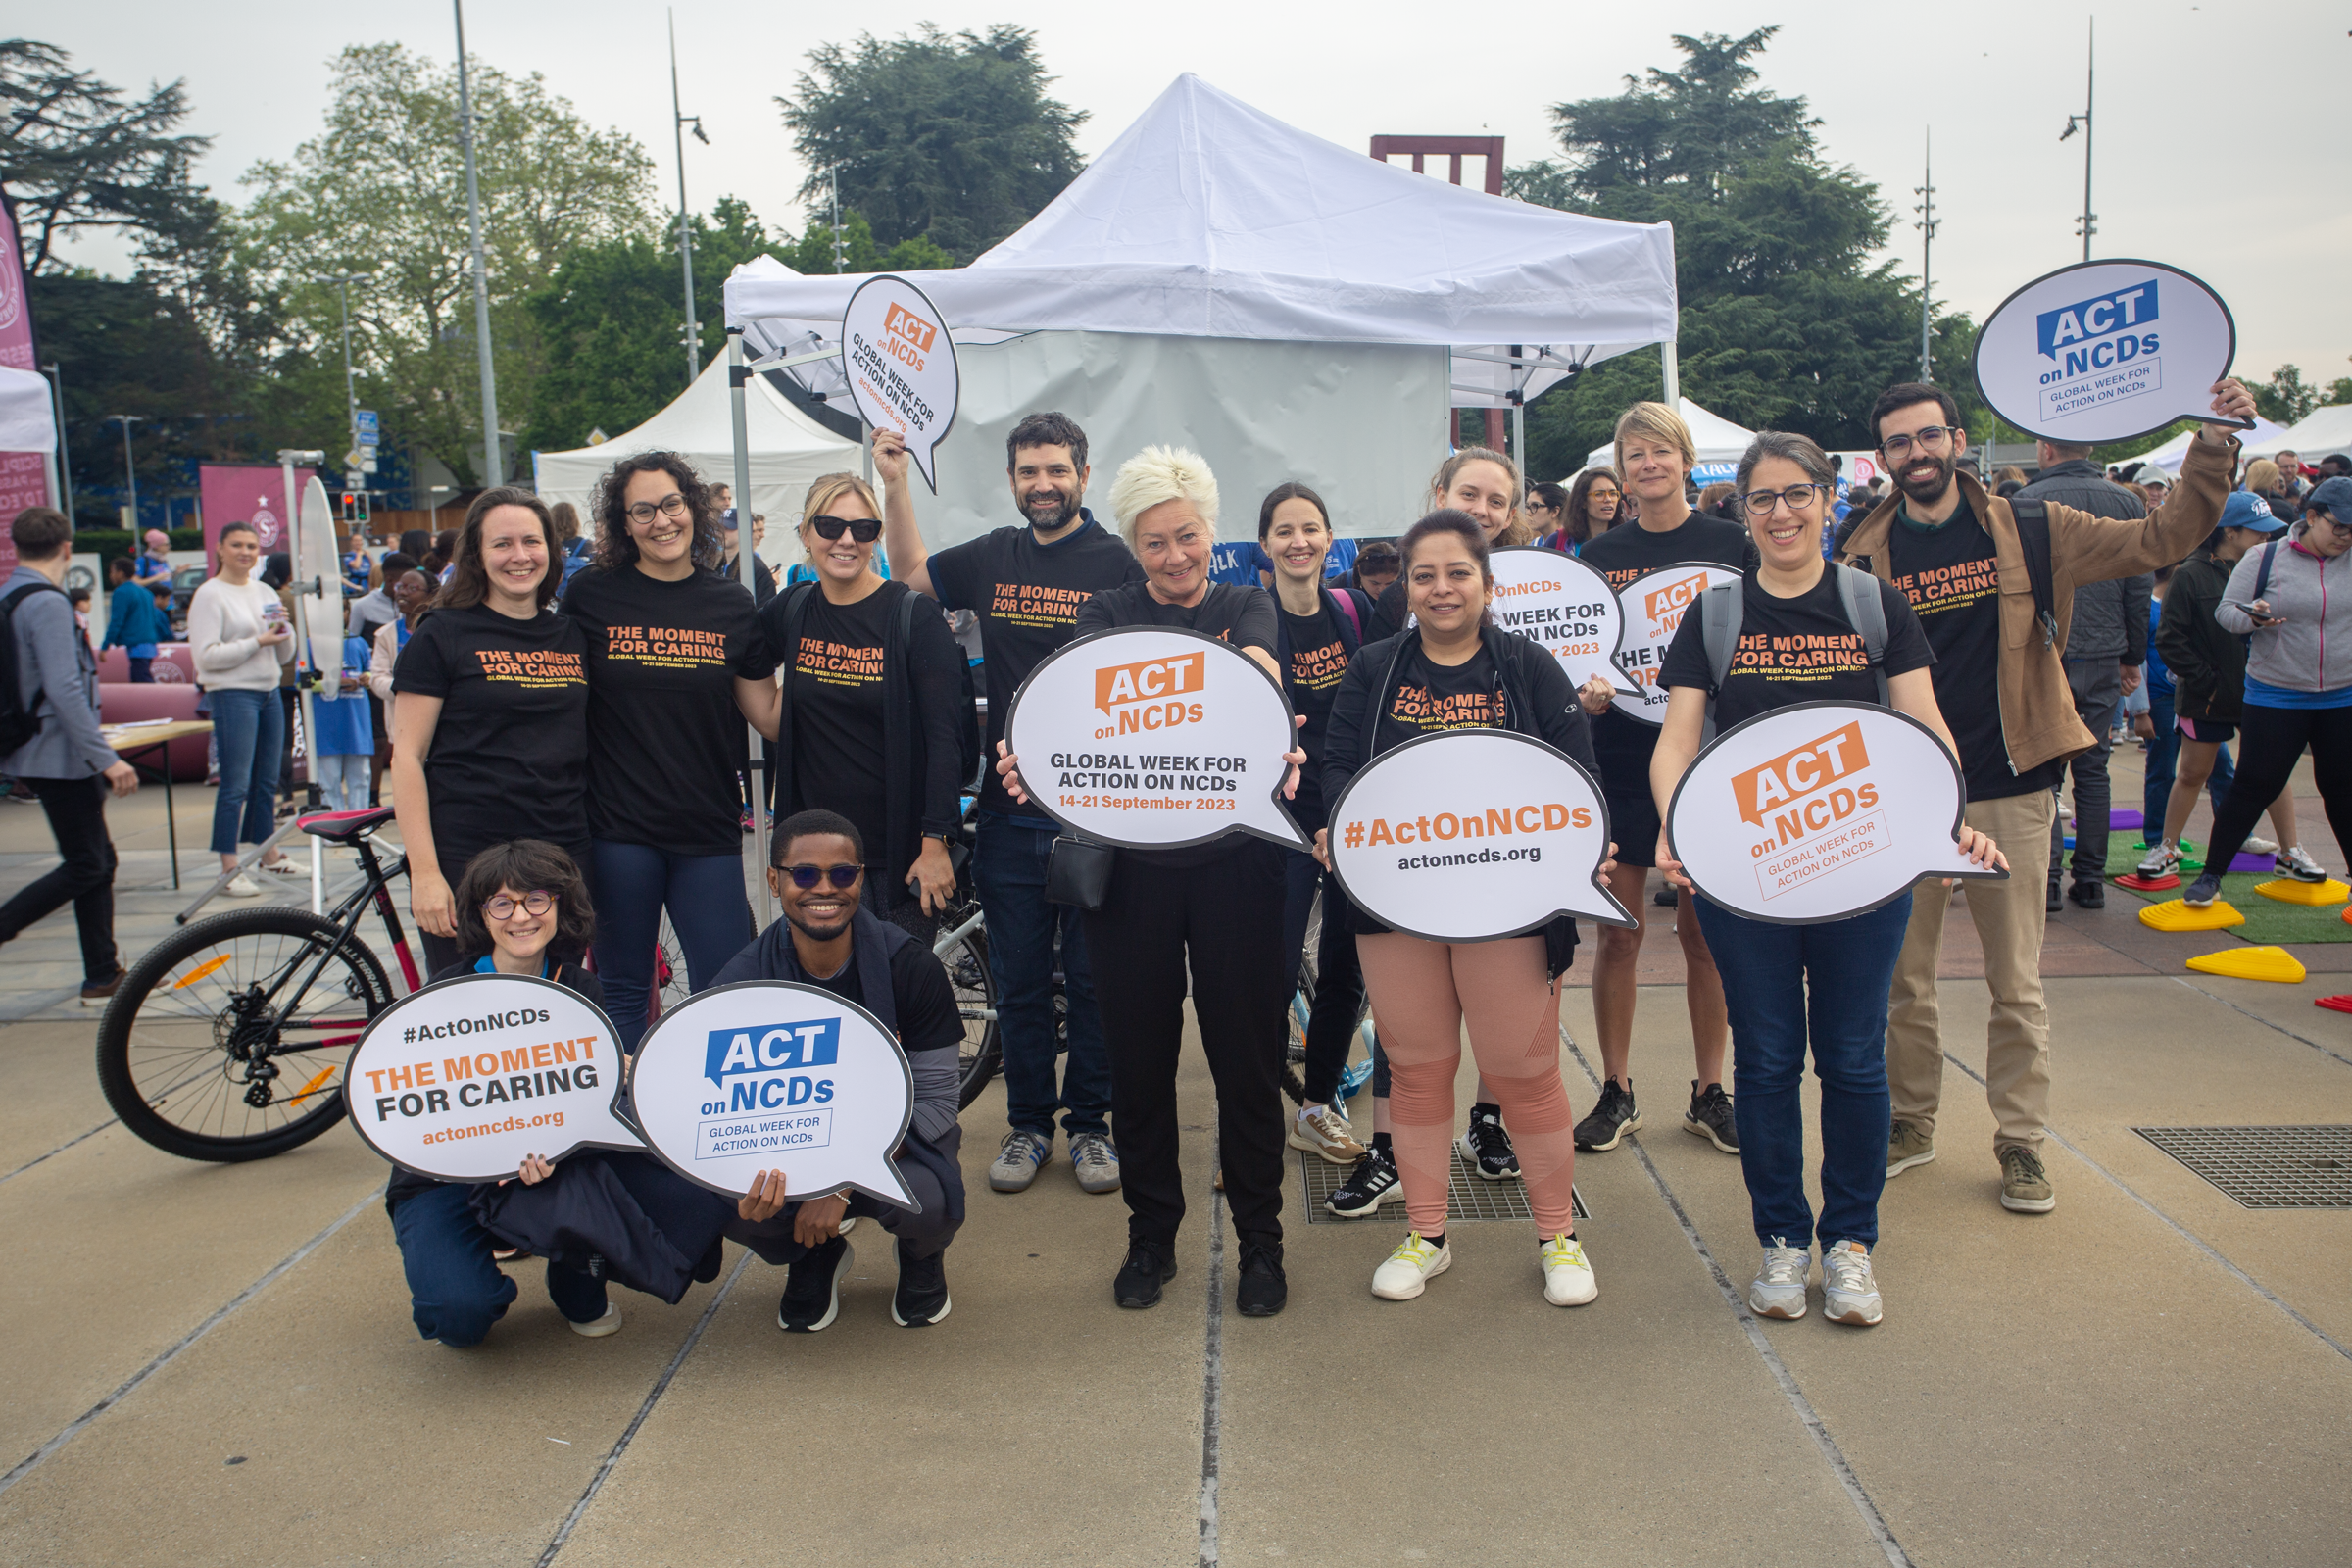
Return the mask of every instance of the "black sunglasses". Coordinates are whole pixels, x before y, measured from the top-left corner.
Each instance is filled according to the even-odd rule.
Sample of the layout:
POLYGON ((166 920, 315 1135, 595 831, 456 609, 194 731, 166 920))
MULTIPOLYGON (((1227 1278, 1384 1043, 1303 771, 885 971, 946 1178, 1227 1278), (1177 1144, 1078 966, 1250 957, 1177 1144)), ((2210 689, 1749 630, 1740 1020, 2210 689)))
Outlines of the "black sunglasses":
POLYGON ((779 868, 787 873, 795 886, 803 890, 815 889, 821 880, 829 879, 834 889, 845 890, 855 885, 864 872, 861 865, 836 864, 828 868, 809 864, 797 864, 792 866, 779 868))
POLYGON ((819 514, 808 520, 821 539, 838 542, 846 529, 855 542, 864 544, 872 543, 879 539, 884 524, 875 518, 849 519, 819 514))

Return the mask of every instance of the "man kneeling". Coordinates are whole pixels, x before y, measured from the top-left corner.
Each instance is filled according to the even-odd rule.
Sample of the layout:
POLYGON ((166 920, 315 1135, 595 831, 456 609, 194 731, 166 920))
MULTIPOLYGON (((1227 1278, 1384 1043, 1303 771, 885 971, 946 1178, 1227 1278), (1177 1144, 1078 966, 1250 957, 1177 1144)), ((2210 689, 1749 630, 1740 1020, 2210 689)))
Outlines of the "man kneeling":
POLYGON ((958 1055, 965 1029, 945 967, 925 946, 862 907, 865 850, 856 825, 831 810, 807 810, 788 817, 774 832, 768 878, 784 915, 721 969, 713 985, 771 979, 808 984, 865 1008, 898 1036, 912 1067, 914 1101, 909 1130, 892 1158, 922 1210, 917 1213, 850 1190, 790 1204, 773 1220, 759 1225, 731 1224, 726 1232, 771 1262, 791 1265, 777 1322, 786 1332, 814 1333, 829 1327, 838 1312, 839 1282, 853 1261, 849 1240, 840 1233, 846 1216, 871 1217, 896 1239, 900 1274, 891 1313, 901 1326, 921 1327, 943 1320, 952 1308, 944 1272, 944 1251, 964 1218, 964 1194, 959 1164, 958 1055))

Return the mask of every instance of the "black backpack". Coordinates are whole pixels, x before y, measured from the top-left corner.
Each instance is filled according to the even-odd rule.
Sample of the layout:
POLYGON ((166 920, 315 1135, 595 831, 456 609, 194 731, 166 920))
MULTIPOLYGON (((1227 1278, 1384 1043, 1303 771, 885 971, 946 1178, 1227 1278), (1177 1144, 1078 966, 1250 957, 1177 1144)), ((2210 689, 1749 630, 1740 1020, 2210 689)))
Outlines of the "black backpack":
MULTIPOLYGON (((1707 655, 1711 681, 1702 736, 1709 741, 1715 736, 1715 702, 1728 675, 1739 641, 1744 607, 1744 581, 1707 588, 1700 601, 1702 643, 1707 655)), ((1877 685, 1877 701, 1883 706, 1889 706, 1887 678, 1883 667, 1888 633, 1877 577, 1852 566, 1832 563, 1829 566, 1849 623, 1862 635, 1867 658, 1877 685)))
POLYGON ((36 712, 46 694, 37 686, 29 701, 21 700, 19 676, 22 661, 14 626, 14 613, 29 595, 46 591, 63 595, 63 590, 47 582, 25 585, 0 599, 0 756, 12 753, 30 742, 40 731, 43 722, 36 712))

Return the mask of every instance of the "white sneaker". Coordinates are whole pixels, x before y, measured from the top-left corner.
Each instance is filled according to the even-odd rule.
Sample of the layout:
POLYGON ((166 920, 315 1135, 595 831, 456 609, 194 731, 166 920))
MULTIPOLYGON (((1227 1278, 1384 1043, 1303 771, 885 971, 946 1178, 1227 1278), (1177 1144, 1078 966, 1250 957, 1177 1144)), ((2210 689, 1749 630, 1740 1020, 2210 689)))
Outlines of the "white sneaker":
POLYGON ((581 1336, 591 1338, 602 1338, 616 1333, 621 1327, 621 1313, 616 1305, 609 1301, 603 1315, 599 1319, 583 1322, 566 1320, 572 1332, 581 1336))
POLYGON ((1831 1321, 1859 1326, 1875 1325, 1882 1320, 1883 1306, 1866 1247, 1847 1239, 1824 1250, 1823 1259, 1825 1314, 1831 1321))
POLYGON ((2151 847, 2141 862, 2136 866, 2133 874, 2144 880, 2158 880, 2165 876, 2180 874, 2180 853, 2175 845, 2169 842, 2161 842, 2151 847))
POLYGON ((2319 862, 2298 844, 2277 853, 2274 863, 2277 873, 2309 883, 2319 883, 2328 880, 2328 873, 2319 862))
POLYGON ((1571 1234, 1542 1241, 1540 1249, 1540 1258, 1544 1280, 1544 1295, 1547 1301, 1556 1306, 1574 1306, 1588 1303, 1597 1297, 1597 1285, 1593 1271, 1583 1251, 1579 1240, 1571 1234))
POLYGON ((264 889, 241 870, 229 879, 220 890, 220 896, 241 899, 259 898, 264 889))
POLYGON ((307 877, 310 873, 310 863, 305 859, 295 857, 282 855, 277 861, 262 863, 258 869, 271 875, 289 877, 307 877))
POLYGON ((1334 1164, 1352 1166, 1365 1152, 1364 1147, 1352 1136, 1347 1123, 1324 1105, 1301 1110, 1294 1119, 1288 1137, 1288 1147, 1316 1154, 1334 1164))
POLYGON ((1777 1238, 1764 1249, 1762 1265, 1749 1290, 1748 1304, 1755 1315, 1784 1320, 1801 1319, 1807 1311, 1806 1278, 1810 1260, 1808 1249, 1784 1246, 1784 1238, 1777 1238))
POLYGON ((1449 1246, 1444 1242, 1434 1247, 1413 1231, 1408 1237, 1376 1270, 1371 1288, 1376 1298, 1394 1300, 1413 1299, 1423 1294, 1427 1280, 1448 1269, 1451 1261, 1449 1246))
POLYGON ((2274 841, 2262 837, 2249 836, 2242 843, 2240 853, 2268 856, 2278 856, 2280 847, 2274 841))

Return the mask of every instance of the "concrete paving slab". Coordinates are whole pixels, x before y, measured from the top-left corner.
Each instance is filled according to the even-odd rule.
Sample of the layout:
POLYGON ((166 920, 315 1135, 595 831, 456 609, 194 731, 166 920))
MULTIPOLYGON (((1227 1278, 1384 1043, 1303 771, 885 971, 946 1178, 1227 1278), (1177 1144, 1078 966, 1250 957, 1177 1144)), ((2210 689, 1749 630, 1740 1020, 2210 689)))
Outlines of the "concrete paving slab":
POLYGON ((93 1021, 75 1020, 57 1023, 26 1023, 8 1028, 0 1038, 0 1186, 14 1172, 114 1118, 97 1082, 92 1050, 93 1021))

